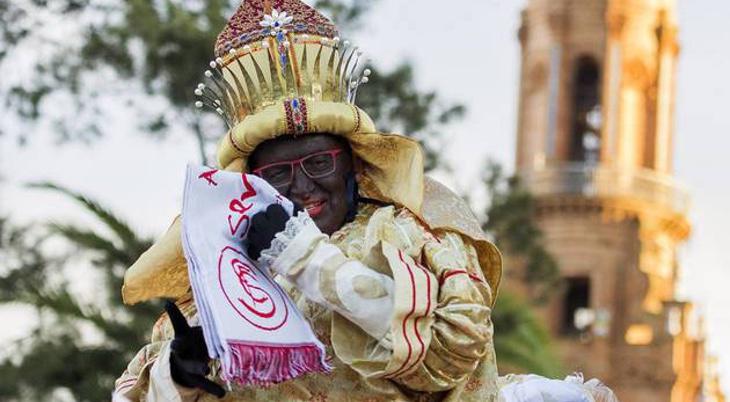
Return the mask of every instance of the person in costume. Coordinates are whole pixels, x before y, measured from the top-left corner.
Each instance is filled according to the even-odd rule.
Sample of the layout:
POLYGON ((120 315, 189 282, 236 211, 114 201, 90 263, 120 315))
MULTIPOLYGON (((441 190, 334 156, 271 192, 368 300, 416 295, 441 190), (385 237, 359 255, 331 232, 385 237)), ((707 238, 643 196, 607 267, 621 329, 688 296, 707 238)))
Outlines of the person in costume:
POLYGON ((490 243, 466 204, 444 186, 424 176, 422 151, 416 142, 404 136, 378 132, 369 116, 354 104, 359 86, 367 82, 369 74, 359 66, 360 50, 339 39, 335 26, 326 18, 298 0, 245 0, 220 34, 215 47, 216 58, 205 75, 210 81, 197 87, 199 106, 209 106, 224 118, 230 128, 219 144, 218 161, 221 169, 259 175, 302 209, 292 217, 275 204, 253 217, 247 241, 248 253, 275 274, 325 345, 334 370, 328 374, 312 374, 272 386, 223 389, 216 362, 208 362, 182 250, 180 219, 175 220, 167 233, 126 272, 123 298, 128 305, 158 297, 177 300, 154 326, 150 343, 142 348, 116 383, 115 394, 120 400, 156 402, 165 401, 497 401, 498 383, 491 314, 500 282, 502 263, 498 250, 490 243))
MULTIPOLYGON (((360 51, 339 39, 335 26, 317 11, 297 0, 244 1, 221 33, 215 48, 216 58, 206 76, 213 82, 197 87, 203 103, 214 106, 231 127, 219 145, 218 162, 224 170, 258 174, 305 210, 291 219, 273 210, 253 218, 248 251, 261 253, 261 261, 277 274, 326 347, 334 368, 329 375, 310 375, 268 388, 231 389, 223 400, 326 401, 495 400, 497 376, 490 317, 501 274, 501 258, 464 202, 441 185, 424 177, 421 147, 408 137, 378 132, 369 116, 353 103, 359 85, 367 81, 367 73, 356 66, 360 51)), ((188 386, 205 370, 193 364, 192 370, 170 350, 176 334, 166 314, 154 326, 151 343, 143 348, 116 383, 116 394, 134 401, 175 401, 218 400, 212 393, 188 386), (189 381, 175 382, 173 372, 189 381)), ((180 220, 128 270, 122 295, 128 304, 161 297, 172 298, 193 327, 198 323, 180 243, 180 220)), ((207 380, 216 380, 215 362, 207 380)), ((187 349, 185 342, 176 342, 178 348, 187 349)))

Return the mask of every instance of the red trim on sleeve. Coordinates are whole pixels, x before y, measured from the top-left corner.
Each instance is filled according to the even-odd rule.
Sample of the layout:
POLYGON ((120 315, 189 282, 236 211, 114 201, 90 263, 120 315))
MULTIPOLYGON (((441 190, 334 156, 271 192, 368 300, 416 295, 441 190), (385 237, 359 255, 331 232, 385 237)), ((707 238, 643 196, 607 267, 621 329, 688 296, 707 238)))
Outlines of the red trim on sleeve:
POLYGON ((425 313, 414 320, 413 330, 420 345, 420 350, 417 359, 407 367, 406 366, 412 354, 412 346, 406 332, 406 322, 412 315, 415 311, 416 301, 416 291, 415 280, 412 267, 406 261, 401 250, 398 251, 401 262, 408 270, 411 282, 412 290, 413 294, 412 299, 412 308, 408 315, 404 318, 402 325, 404 337, 408 346, 408 355, 401 367, 388 376, 392 378, 407 372, 415 366, 421 359, 425 353, 426 348, 422 338, 418 330, 418 322, 423 318, 427 316, 431 313, 431 279, 428 270, 419 264, 415 264, 426 277, 427 287, 427 304, 425 313))
POLYGON ((468 276, 472 280, 479 283, 485 283, 482 279, 476 275, 472 274, 465 270, 452 270, 450 271, 446 271, 441 277, 439 281, 439 285, 442 285, 450 278, 457 275, 464 274, 468 276))
POLYGON ((404 318, 402 322, 402 333, 408 347, 408 353, 402 365, 398 369, 387 377, 394 377, 398 374, 403 371, 408 362, 412 355, 412 345, 408 336, 407 337, 406 324, 407 320, 414 314, 416 305, 416 290, 415 281, 412 268, 404 261, 401 250, 398 250, 400 259, 403 264, 407 269, 410 277, 412 293, 412 306, 410 312, 404 318))
POLYGON ((419 362, 426 352, 426 348, 424 343, 418 330, 418 323, 421 319, 430 315, 431 311, 431 279, 428 270, 420 264, 416 263, 416 265, 424 274, 426 278, 427 294, 427 304, 425 313, 414 320, 414 331, 421 346, 421 350, 416 360, 404 371, 407 372, 415 366, 419 362))

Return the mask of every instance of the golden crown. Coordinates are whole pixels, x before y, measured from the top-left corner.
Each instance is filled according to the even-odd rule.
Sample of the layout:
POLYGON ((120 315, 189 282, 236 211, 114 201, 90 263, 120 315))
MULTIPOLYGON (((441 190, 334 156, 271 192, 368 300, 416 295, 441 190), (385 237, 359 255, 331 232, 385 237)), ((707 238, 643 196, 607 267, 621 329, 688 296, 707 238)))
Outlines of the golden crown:
POLYGON ((362 52, 348 41, 341 41, 331 21, 312 8, 298 0, 244 0, 219 36, 215 48, 216 59, 210 62, 210 69, 205 71, 206 82, 198 84, 195 93, 199 99, 196 103, 197 108, 207 107, 213 109, 224 118, 229 128, 233 127, 247 116, 258 112, 268 106, 287 100, 285 107, 293 109, 296 122, 296 110, 306 105, 300 99, 349 103, 354 104, 360 85, 367 83, 370 71, 361 66, 362 52))

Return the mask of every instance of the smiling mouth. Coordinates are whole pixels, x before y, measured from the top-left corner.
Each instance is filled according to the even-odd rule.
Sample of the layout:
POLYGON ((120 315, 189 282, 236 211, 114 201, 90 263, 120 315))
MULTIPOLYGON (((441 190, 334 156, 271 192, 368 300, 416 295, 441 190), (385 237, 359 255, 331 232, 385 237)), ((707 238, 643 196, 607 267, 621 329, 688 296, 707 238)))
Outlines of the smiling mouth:
POLYGON ((304 207, 311 218, 315 218, 317 216, 321 214, 324 209, 324 205, 326 204, 326 200, 320 200, 322 201, 317 201, 308 203, 304 207))

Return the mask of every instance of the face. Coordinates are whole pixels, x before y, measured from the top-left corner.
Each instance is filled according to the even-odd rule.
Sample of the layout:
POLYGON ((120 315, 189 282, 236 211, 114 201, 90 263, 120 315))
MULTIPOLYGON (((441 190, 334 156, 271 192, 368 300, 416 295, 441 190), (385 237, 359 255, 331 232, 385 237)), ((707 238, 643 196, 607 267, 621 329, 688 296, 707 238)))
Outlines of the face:
MULTIPOLYGON (((335 161, 335 167, 332 173, 319 177, 316 170, 319 156, 311 157, 308 162, 304 162, 304 169, 311 174, 304 172, 302 163, 295 163, 290 183, 283 185, 275 186, 280 193, 307 210, 320 230, 329 235, 335 232, 344 224, 348 210, 346 178, 352 170, 352 158, 350 150, 346 143, 334 136, 326 134, 311 134, 297 137, 287 136, 267 141, 259 145, 249 159, 249 171, 281 162, 296 160, 315 154, 322 154, 332 150, 339 150, 334 157, 335 161)), ((270 180, 271 185, 275 184, 270 180)))

